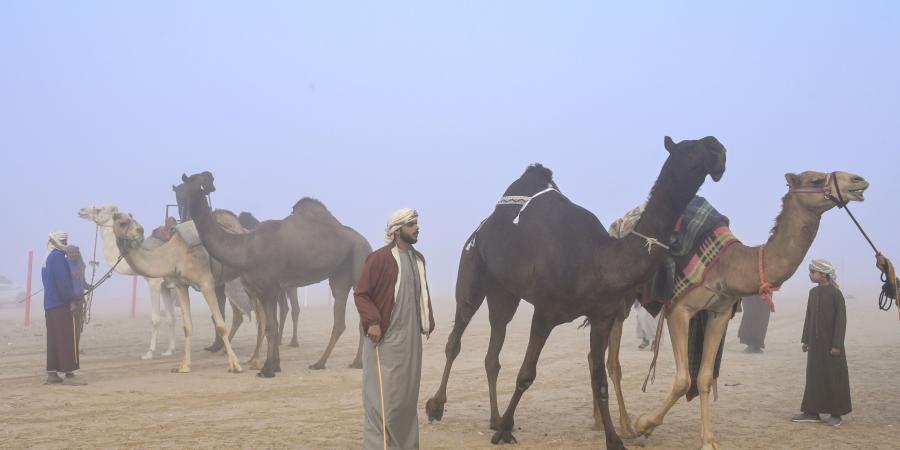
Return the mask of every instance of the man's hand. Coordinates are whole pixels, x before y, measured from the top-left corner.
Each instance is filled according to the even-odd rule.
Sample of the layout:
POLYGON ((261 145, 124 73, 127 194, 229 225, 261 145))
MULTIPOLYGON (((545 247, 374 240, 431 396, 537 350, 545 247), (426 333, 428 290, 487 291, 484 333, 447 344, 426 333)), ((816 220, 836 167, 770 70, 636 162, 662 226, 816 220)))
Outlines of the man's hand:
POLYGON ((880 270, 885 271, 886 269, 886 260, 884 256, 880 254, 876 254, 876 267, 880 270))
POLYGON ((833 356, 840 356, 841 354, 841 350, 837 348, 833 347, 830 350, 830 355, 833 356))
POLYGON ((802 343, 802 351, 804 352, 808 352, 808 344, 804 343, 803 345, 802 343))
POLYGON ((367 336, 376 344, 380 343, 382 336, 382 332, 379 324, 374 324, 369 326, 367 332, 367 336))

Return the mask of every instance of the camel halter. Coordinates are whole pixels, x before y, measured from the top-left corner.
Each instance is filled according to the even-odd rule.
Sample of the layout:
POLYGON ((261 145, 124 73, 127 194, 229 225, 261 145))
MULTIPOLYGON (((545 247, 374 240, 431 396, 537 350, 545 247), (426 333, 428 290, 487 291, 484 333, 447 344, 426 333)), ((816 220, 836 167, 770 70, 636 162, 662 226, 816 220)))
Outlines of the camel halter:
POLYGON ((633 230, 629 234, 634 234, 639 237, 645 240, 645 245, 649 255, 651 253, 653 245, 656 245, 666 250, 670 250, 670 246, 661 243, 658 239, 646 236, 633 230))
POLYGON ((529 205, 534 198, 549 192, 555 192, 564 197, 566 197, 554 187, 547 185, 549 187, 531 196, 503 196, 497 203, 497 205, 521 205, 519 212, 513 220, 513 224, 518 224, 522 213, 529 205))

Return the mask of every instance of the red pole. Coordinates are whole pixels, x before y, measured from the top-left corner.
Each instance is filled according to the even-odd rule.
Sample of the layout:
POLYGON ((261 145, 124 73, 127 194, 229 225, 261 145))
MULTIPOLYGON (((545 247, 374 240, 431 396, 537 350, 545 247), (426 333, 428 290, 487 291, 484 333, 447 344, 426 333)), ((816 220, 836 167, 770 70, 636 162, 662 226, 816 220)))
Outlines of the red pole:
POLYGON ((132 291, 131 315, 131 318, 134 319, 135 317, 136 302, 137 282, 137 276, 133 276, 132 291))
POLYGON ((24 326, 27 327, 30 325, 30 313, 31 307, 32 285, 32 275, 33 255, 33 251, 29 250, 28 253, 28 262, 27 271, 25 301, 25 315, 24 326))

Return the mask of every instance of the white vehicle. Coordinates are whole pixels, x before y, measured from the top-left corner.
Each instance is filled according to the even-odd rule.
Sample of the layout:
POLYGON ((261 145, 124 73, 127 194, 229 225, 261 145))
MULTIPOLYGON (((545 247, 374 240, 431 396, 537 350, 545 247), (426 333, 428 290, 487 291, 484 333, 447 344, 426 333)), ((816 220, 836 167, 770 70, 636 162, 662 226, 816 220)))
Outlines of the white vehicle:
POLYGON ((2 275, 0 275, 0 308, 9 306, 14 307, 18 307, 24 304, 25 296, 25 288, 13 282, 2 275))

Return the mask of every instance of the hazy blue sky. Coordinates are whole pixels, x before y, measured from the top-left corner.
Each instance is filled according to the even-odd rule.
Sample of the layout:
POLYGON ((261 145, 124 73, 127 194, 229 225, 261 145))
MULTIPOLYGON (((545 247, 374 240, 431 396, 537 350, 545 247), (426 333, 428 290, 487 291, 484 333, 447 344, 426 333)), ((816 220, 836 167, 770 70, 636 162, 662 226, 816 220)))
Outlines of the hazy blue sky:
MULTIPOLYGON (((82 205, 112 203, 131 213, 149 229, 160 223, 182 172, 213 171, 218 186, 213 206, 254 212, 259 218, 282 218, 300 196, 321 198, 340 221, 361 231, 377 248, 387 215, 406 205, 421 211, 421 249, 428 259, 434 293, 448 296, 464 240, 528 163, 544 162, 568 197, 591 210, 606 224, 645 199, 666 155, 662 145, 664 134, 679 140, 714 135, 728 148, 728 169, 721 183, 707 182, 700 192, 732 220, 732 230, 748 245, 763 242, 780 207, 785 172, 846 170, 861 174, 872 182, 867 201, 853 209, 888 256, 900 259, 897 242, 900 84, 900 11, 896 2, 630 2, 608 6, 597 2, 136 2, 4 2, 0 9, 0 172, 5 223, 0 238, 0 273, 22 282, 27 249, 35 249, 40 267, 47 231, 61 229, 88 253, 95 228, 75 214, 82 205)), ((835 260, 845 285, 873 304, 878 285, 871 252, 842 211, 828 212, 810 255, 835 260)), ((99 298, 124 302, 128 282, 122 277, 103 288, 99 298)), ((804 293, 809 284, 803 269, 785 287, 804 293)))

